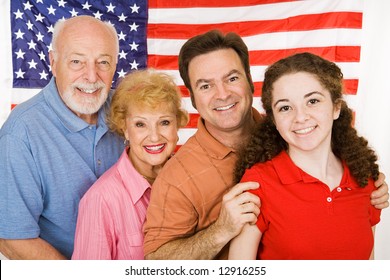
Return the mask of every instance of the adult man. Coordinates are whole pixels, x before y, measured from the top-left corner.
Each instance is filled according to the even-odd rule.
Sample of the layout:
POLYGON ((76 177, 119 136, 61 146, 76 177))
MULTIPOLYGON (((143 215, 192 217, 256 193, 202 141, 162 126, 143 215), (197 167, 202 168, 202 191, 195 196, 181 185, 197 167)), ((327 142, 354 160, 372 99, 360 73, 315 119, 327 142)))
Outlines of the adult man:
MULTIPOLYGON (((259 201, 244 191, 258 186, 249 183, 233 186, 232 174, 236 158, 236 150, 249 134, 253 124, 260 117, 257 111, 251 108, 254 89, 250 74, 248 50, 241 38, 232 32, 224 35, 216 31, 211 31, 192 38, 183 45, 179 55, 179 70, 182 78, 191 95, 193 105, 198 111, 201 117, 198 124, 198 131, 181 148, 176 155, 168 161, 154 183, 145 226, 144 251, 147 259, 198 259, 227 258, 229 241, 239 233, 245 223, 254 223, 259 212, 259 201)), ((387 207, 388 202, 387 185, 380 192, 382 207, 387 207)))
POLYGON ((108 103, 108 96, 116 66, 119 49, 117 34, 113 26, 89 16, 80 16, 56 23, 53 34, 52 49, 49 55, 53 78, 47 86, 37 95, 15 108, 0 131, 0 239, 0 251, 9 259, 59 259, 70 258, 73 250, 73 241, 79 200, 92 184, 112 165, 117 161, 124 147, 120 138, 108 131, 105 121, 105 113, 108 103))

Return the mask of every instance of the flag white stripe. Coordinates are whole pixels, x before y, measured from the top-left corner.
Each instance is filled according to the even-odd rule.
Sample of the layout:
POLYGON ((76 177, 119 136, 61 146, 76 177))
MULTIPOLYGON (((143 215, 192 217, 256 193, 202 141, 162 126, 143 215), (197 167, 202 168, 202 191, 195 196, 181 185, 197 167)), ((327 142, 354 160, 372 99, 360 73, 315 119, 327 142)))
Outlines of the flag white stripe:
MULTIPOLYGON (((263 50, 274 50, 307 47, 347 46, 361 46, 361 29, 320 29, 322 30, 302 31, 295 31, 271 33, 252 36, 242 37, 250 51, 263 50)), ((177 55, 180 49, 187 40, 169 39, 153 39, 147 39, 148 49, 148 53, 151 55, 177 55)))
POLYGON ((252 21, 269 20, 281 19, 299 15, 314 14, 342 11, 348 11, 361 12, 363 8, 362 1, 350 0, 334 0, 318 1, 313 0, 309 1, 301 1, 269 4, 265 4, 236 8, 238 7, 210 8, 181 8, 149 9, 149 23, 156 24, 166 23, 173 24, 208 24, 230 22, 252 21))

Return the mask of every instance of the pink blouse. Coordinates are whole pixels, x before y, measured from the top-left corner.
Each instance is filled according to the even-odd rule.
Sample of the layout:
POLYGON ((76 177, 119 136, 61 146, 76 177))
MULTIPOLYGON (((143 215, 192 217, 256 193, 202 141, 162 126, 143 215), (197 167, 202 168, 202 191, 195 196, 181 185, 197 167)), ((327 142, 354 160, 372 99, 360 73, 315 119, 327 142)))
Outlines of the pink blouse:
POLYGON ((144 238, 142 228, 145 220, 147 207, 150 199, 150 185, 134 168, 127 155, 127 149, 125 149, 117 163, 104 173, 87 192, 82 199, 80 203, 76 229, 74 249, 72 259, 90 259, 94 260, 101 259, 144 259, 143 242, 144 238))

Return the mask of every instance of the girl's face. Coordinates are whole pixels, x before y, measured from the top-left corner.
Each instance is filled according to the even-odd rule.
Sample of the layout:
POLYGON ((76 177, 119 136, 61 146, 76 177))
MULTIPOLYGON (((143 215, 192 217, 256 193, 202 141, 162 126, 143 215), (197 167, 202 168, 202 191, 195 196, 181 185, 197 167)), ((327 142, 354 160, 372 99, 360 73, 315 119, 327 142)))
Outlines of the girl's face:
POLYGON ((288 144, 289 148, 289 152, 302 151, 310 151, 323 148, 329 149, 331 142, 331 136, 333 121, 339 117, 340 111, 340 106, 336 106, 332 103, 330 92, 322 86, 315 76, 306 72, 297 72, 299 73, 288 74, 283 76, 276 81, 273 86, 272 99, 272 108, 275 125, 280 134, 288 144))

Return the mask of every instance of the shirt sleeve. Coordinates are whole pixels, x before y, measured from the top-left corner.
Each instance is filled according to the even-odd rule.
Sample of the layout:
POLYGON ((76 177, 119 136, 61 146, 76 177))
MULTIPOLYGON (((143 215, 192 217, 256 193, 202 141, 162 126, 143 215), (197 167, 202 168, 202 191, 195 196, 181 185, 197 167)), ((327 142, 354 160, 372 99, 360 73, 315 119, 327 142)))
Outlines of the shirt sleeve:
POLYGON ((44 193, 41 183, 41 179, 32 154, 27 144, 17 137, 9 134, 1 135, 0 142, 0 220, 0 237, 6 239, 24 239, 35 238, 40 235, 40 230, 38 222, 42 214, 44 202, 43 203, 44 193))
POLYGON ((249 190, 249 192, 253 193, 259 197, 261 202, 260 211, 256 224, 261 232, 264 233, 268 228, 268 221, 266 217, 267 211, 267 206, 265 202, 264 195, 265 182, 262 182, 261 177, 258 171, 253 167, 250 169, 246 170, 241 180, 241 182, 258 182, 261 186, 257 189, 253 190, 249 190))
MULTIPOLYGON (((110 208, 104 199, 101 194, 87 193, 80 202, 79 207, 79 212, 77 221, 73 254, 71 259, 98 260, 108 260, 112 259, 116 253, 114 224, 112 215, 110 213, 110 208)), ((93 190, 93 185, 90 189, 93 190)))

